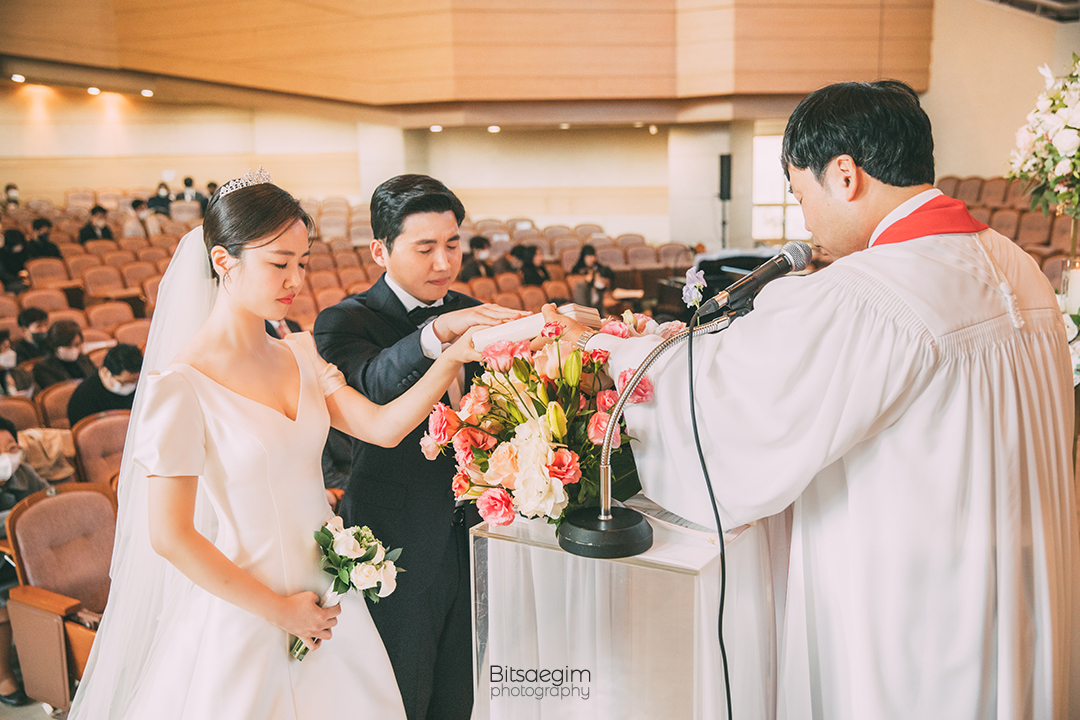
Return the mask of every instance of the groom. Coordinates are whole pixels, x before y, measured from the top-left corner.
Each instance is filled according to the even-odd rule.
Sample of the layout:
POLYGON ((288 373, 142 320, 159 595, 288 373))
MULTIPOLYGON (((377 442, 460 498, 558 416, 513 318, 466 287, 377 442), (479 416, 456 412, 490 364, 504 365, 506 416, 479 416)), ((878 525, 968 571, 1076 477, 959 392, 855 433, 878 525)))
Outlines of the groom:
MULTIPOLYGON (((467 529, 480 520, 472 505, 457 507, 451 487, 455 470, 453 458, 445 455, 428 462, 418 444, 427 426, 422 423, 398 447, 382 448, 354 440, 351 478, 340 506, 346 525, 367 525, 387 547, 402 547, 401 565, 408 571, 399 577, 396 593, 369 608, 392 663, 409 720, 470 718, 472 704, 470 581, 467 529)), ((458 229, 466 211, 457 197, 439 181, 424 175, 400 175, 378 186, 371 199, 372 256, 386 271, 370 289, 321 312, 313 330, 319 353, 343 372, 350 385, 376 403, 384 405, 402 394, 424 374, 444 347, 474 325, 493 325, 518 314, 448 290, 460 270, 462 254, 458 229)), ((471 363, 441 401, 454 407, 480 366, 471 363)))

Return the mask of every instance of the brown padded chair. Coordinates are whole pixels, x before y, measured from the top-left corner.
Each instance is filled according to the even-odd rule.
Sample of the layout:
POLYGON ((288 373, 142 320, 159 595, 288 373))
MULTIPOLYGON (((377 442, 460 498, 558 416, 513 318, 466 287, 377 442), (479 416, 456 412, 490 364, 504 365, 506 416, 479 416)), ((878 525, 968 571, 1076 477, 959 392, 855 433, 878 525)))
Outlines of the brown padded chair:
POLYGON ((315 294, 315 298, 316 304, 320 311, 329 307, 335 305, 345 299, 347 291, 337 286, 321 288, 315 294))
POLYGON ((136 257, 133 252, 125 250, 117 250, 102 254, 102 263, 114 267, 118 269, 122 269, 124 265, 135 261, 136 257))
POLYGON ((318 313, 317 307, 312 296, 304 294, 300 294, 295 297, 287 313, 286 317, 300 324, 303 330, 310 330, 313 326, 318 313))
POLYGON ((979 205, 995 209, 1005 207, 1005 199, 1008 186, 1010 181, 1006 178, 1002 177, 995 177, 986 180, 983 185, 979 198, 979 205))
POLYGON ((550 280, 543 283, 542 287, 547 298, 554 298, 573 299, 568 285, 565 281, 557 280, 550 280))
POLYGON ((117 342, 136 346, 140 348, 144 348, 147 342, 151 321, 147 319, 137 319, 118 326, 114 330, 113 335, 117 342))
POLYGON ((518 310, 522 310, 523 308, 520 296, 517 292, 503 292, 496 295, 493 300, 494 304, 504 307, 518 310))
POLYGON ((158 274, 158 270, 152 263, 144 261, 133 261, 120 268, 125 284, 130 288, 139 288, 145 280, 158 274))
POLYGON ((499 287, 492 278, 481 277, 477 277, 469 280, 470 295, 475 298, 484 302, 491 302, 499 291, 499 287))
POLYGON ((338 269, 338 275, 341 286, 347 288, 355 284, 368 281, 368 272, 361 266, 347 267, 338 269))
POLYGON ((984 181, 981 177, 974 176, 963 179, 959 184, 956 190, 955 198, 964 202, 970 207, 978 205, 978 199, 980 195, 982 186, 984 181))
POLYGON ((1009 238, 1016 240, 1020 217, 1019 210, 1008 208, 996 211, 992 214, 989 225, 992 229, 1009 238))
POLYGON ((937 181, 936 186, 942 193, 950 197, 954 197, 955 193, 960 181, 960 178, 956 176, 944 176, 937 181))
POLYGON ((316 271, 307 273, 307 282, 313 293, 318 293, 321 289, 329 288, 340 287, 340 281, 337 273, 332 270, 327 270, 323 271, 316 271))
POLYGON ((642 235, 634 233, 628 233, 619 235, 614 242, 617 246, 624 249, 632 246, 645 244, 645 239, 642 235))
POLYGON ((82 381, 81 379, 70 379, 50 386, 39 392, 34 399, 43 422, 46 427, 65 429, 71 428, 67 416, 67 408, 71 395, 82 381))
POLYGON ((129 410, 108 410, 80 419, 72 429, 72 438, 76 452, 76 465, 81 478, 86 482, 107 484, 112 476, 119 472, 130 415, 129 410))
POLYGON ((0 396, 0 416, 12 422, 18 431, 24 430, 35 427, 42 427, 41 419, 37 407, 32 400, 24 397, 14 396, 0 396))
POLYGON ((333 257, 328 253, 322 254, 311 253, 308 258, 306 270, 310 273, 325 271, 333 271, 336 267, 333 257))
POLYGON ((493 279, 495 280, 499 293, 514 293, 518 291, 521 286, 521 278, 517 273, 511 272, 497 274, 493 279))
POLYGON ((1024 213, 1020 219, 1016 242, 1023 247, 1032 246, 1048 246, 1050 242, 1052 224, 1054 220, 1053 216, 1046 215, 1040 210, 1024 213))
POLYGON ((84 247, 89 254, 103 256, 107 253, 117 251, 120 249, 117 243, 113 240, 99 239, 97 240, 90 240, 85 243, 84 247))
POLYGON ((519 292, 522 302, 523 309, 530 312, 539 312, 543 306, 547 301, 547 296, 542 288, 534 286, 523 286, 519 292))
POLYGON ((574 229, 576 235, 581 238, 588 238, 595 233, 603 233, 603 229, 601 225, 590 223, 578 224, 574 229))
POLYGON ((163 248, 150 246, 141 249, 135 252, 138 260, 155 264, 159 261, 169 259, 169 254, 167 250, 163 248))
POLYGON ((149 243, 144 237, 123 237, 116 241, 121 250, 125 250, 136 254, 140 251, 149 247, 149 243))
POLYGON ((335 263, 338 268, 361 266, 362 264, 360 257, 352 249, 347 251, 337 251, 333 253, 333 258, 335 263))
POLYGON ((117 504, 114 492, 106 485, 71 483, 36 492, 18 503, 7 516, 6 525, 19 585, 11 589, 7 607, 27 696, 66 712, 70 708, 74 683, 81 678, 108 595, 110 583, 109 572, 115 532, 117 504))
POLYGON ((97 255, 85 254, 83 255, 76 255, 66 259, 68 270, 72 278, 81 278, 84 273, 90 268, 102 265, 101 258, 97 255))
POLYGON ((133 321, 135 317, 130 304, 123 302, 115 301, 113 302, 106 302, 89 307, 86 312, 90 326, 111 333, 120 325, 133 321))
POLYGON ((58 258, 51 258, 45 257, 27 261, 25 266, 31 282, 32 287, 38 288, 45 287, 53 287, 59 284, 66 284, 69 280, 68 272, 64 261, 58 258))
POLYGON ((19 303, 12 297, 3 295, 0 295, 0 317, 16 317, 20 311, 19 303))
POLYGON ((54 288, 44 288, 40 289, 33 289, 25 291, 20 298, 23 308, 35 307, 43 310, 48 313, 69 308, 67 297, 62 291, 54 288))

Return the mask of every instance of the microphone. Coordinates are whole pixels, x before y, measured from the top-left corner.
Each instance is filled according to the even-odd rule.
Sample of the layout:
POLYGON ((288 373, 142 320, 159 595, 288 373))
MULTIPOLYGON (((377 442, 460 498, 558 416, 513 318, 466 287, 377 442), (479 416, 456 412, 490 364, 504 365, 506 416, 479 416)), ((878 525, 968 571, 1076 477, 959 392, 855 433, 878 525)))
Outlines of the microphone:
POLYGON ((750 273, 702 304, 697 313, 700 317, 717 312, 725 307, 738 307, 755 296, 765 284, 792 271, 801 271, 809 265, 813 252, 807 243, 799 241, 791 241, 784 245, 779 254, 760 265, 750 273))

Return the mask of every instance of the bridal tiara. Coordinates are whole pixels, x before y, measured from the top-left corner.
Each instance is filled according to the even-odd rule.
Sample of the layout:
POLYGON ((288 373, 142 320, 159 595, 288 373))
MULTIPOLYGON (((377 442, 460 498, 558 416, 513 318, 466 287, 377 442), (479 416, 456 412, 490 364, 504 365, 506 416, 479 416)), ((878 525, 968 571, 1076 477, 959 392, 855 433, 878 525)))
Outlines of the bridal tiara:
POLYGON ((232 180, 223 185, 218 191, 219 197, 223 197, 229 193, 244 187, 260 184, 273 183, 270 175, 261 165, 254 171, 249 169, 242 177, 232 180))

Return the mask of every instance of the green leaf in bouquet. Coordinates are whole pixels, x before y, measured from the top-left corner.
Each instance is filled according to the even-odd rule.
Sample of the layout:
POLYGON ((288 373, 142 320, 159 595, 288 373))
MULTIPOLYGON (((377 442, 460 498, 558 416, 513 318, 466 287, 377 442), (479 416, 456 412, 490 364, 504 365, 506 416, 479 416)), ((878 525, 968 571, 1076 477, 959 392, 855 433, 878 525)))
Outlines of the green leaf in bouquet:
POLYGON ((344 582, 339 578, 334 580, 334 592, 339 595, 343 595, 348 592, 350 588, 350 584, 347 580, 344 582))
POLYGON ((537 415, 539 416, 543 415, 546 411, 547 405, 541 402, 538 398, 530 396, 530 400, 531 400, 534 406, 537 415))
POLYGON ((576 387, 580 381, 582 370, 582 354, 580 350, 575 349, 570 354, 564 363, 563 371, 565 382, 572 387, 576 387))
MULTIPOLYGON (((386 553, 385 560, 390 561, 396 563, 402 552, 402 548, 395 548, 386 553)), ((399 567, 398 570, 400 572, 402 571, 399 567)))
POLYGON ((525 416, 517 406, 518 405, 512 403, 507 405, 507 410, 511 416, 515 425, 523 424, 526 420, 525 416))
POLYGON ((364 553, 357 561, 357 563, 366 563, 371 561, 376 555, 378 550, 378 546, 373 544, 366 549, 364 553))
POLYGON ((326 548, 326 557, 330 564, 334 567, 339 567, 342 565, 340 556, 336 553, 331 545, 326 548))
POLYGON ((347 586, 350 581, 349 571, 343 567, 338 570, 337 576, 339 581, 345 583, 347 586))
POLYGON ((331 531, 324 526, 314 533, 314 536, 317 543, 324 550, 332 545, 333 539, 333 535, 331 531))

